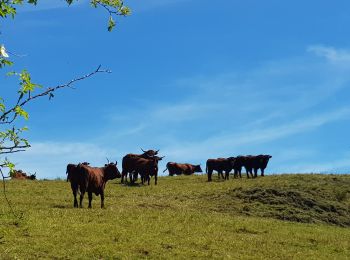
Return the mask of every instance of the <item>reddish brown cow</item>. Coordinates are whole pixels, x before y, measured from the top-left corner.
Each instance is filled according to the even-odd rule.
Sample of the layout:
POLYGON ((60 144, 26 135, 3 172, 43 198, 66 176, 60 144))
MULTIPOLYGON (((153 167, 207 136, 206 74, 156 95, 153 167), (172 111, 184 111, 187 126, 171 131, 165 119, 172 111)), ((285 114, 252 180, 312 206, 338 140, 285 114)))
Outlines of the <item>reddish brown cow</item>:
POLYGON ((12 174, 11 175, 11 179, 29 180, 35 180, 36 178, 36 174, 27 175, 26 173, 21 170, 14 170, 12 174))
POLYGON ((150 182, 150 177, 154 176, 155 178, 155 185, 157 185, 158 169, 158 163, 163 157, 153 156, 155 157, 147 159, 143 158, 139 158, 135 161, 134 168, 133 168, 135 172, 139 173, 141 176, 142 185, 146 181, 147 181, 149 186, 150 182))
POLYGON ((183 164, 172 162, 168 162, 166 166, 166 169, 162 172, 165 172, 167 169, 169 172, 169 176, 185 174, 186 175, 190 175, 195 173, 196 172, 203 172, 200 165, 195 165, 189 164, 187 163, 183 164))
POLYGON ((96 196, 101 195, 101 208, 105 207, 104 206, 104 192, 105 186, 108 180, 122 177, 117 167, 117 163, 110 163, 105 165, 105 167, 92 167, 82 164, 77 165, 76 169, 69 177, 74 198, 74 207, 78 207, 77 196, 78 189, 80 189, 80 201, 79 206, 82 207, 82 203, 84 196, 85 192, 88 192, 89 204, 89 208, 91 208, 92 194, 94 192, 96 196))
POLYGON ((136 180, 138 173, 135 169, 135 165, 138 159, 141 158, 147 159, 155 157, 158 154, 159 150, 152 150, 144 151, 141 147, 141 150, 145 153, 141 154, 128 154, 123 157, 122 162, 122 176, 121 183, 124 183, 124 177, 126 182, 127 180, 127 176, 129 172, 130 179, 130 183, 131 181, 132 183, 136 180))
POLYGON ((220 180, 220 174, 223 179, 229 179, 229 174, 231 170, 232 170, 234 165, 235 157, 230 157, 228 158, 208 159, 206 163, 206 172, 208 175, 208 182, 212 181, 212 174, 214 170, 218 172, 218 176, 220 180), (225 171, 225 178, 223 175, 223 171, 225 171))

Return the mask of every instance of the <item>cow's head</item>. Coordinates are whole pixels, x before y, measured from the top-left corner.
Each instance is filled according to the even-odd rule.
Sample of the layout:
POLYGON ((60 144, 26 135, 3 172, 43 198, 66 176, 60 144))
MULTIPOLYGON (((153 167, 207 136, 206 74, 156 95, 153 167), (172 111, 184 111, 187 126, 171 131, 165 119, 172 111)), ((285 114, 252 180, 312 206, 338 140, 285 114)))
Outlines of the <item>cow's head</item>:
POLYGON ((142 156, 145 158, 152 158, 156 156, 158 154, 159 150, 148 150, 146 151, 141 148, 142 152, 143 152, 142 156))
POLYGON ((203 172, 203 171, 200 165, 194 165, 194 172, 203 172))
POLYGON ((116 178, 120 178, 121 177, 121 173, 119 171, 117 167, 117 162, 115 163, 111 162, 113 163, 106 164, 105 167, 105 179, 107 180, 111 180, 116 178))
POLYGON ((154 157, 149 159, 151 162, 151 167, 150 171, 151 169, 150 175, 152 176, 158 173, 158 162, 164 158, 164 156, 162 157, 154 156, 154 157))

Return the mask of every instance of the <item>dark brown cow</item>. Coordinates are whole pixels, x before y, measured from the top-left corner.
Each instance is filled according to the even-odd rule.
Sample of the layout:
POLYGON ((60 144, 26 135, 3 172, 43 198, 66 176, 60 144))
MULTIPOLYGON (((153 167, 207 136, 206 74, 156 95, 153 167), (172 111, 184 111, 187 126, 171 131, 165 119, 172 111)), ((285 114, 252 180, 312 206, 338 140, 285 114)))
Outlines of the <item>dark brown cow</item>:
POLYGON ((11 179, 29 180, 35 180, 36 178, 36 174, 27 175, 26 173, 21 170, 14 170, 11 174, 11 179))
POLYGON ((158 154, 159 150, 152 150, 144 151, 141 147, 141 150, 145 153, 141 154, 128 154, 123 157, 122 162, 122 174, 121 183, 124 183, 124 177, 126 182, 127 180, 127 176, 129 172, 130 178, 130 182, 132 182, 132 183, 136 180, 138 173, 135 169, 135 164, 139 158, 149 159, 154 157, 158 154))
POLYGON ((77 165, 76 169, 69 177, 74 198, 74 207, 78 207, 77 196, 78 189, 80 189, 80 201, 79 206, 82 207, 82 203, 84 196, 85 192, 88 192, 89 204, 89 208, 91 208, 92 194, 94 192, 96 196, 101 195, 101 208, 105 207, 104 206, 104 192, 105 186, 108 180, 122 177, 117 167, 117 163, 110 163, 105 165, 105 167, 92 167, 82 164, 77 165))
POLYGON ((195 165, 189 164, 187 163, 183 164, 172 162, 168 162, 166 166, 166 169, 162 172, 165 172, 167 169, 169 172, 169 176, 185 174, 186 175, 191 175, 195 173, 196 172, 203 172, 200 165, 195 165))
POLYGON ((260 169, 261 171, 261 176, 264 176, 264 171, 266 168, 270 158, 272 158, 272 156, 270 155, 257 155, 259 156, 255 156, 253 163, 254 177, 257 177, 258 170, 260 169))
POLYGON ((157 185, 158 169, 158 163, 163 157, 154 156, 154 157, 146 159, 144 158, 137 158, 137 159, 134 163, 134 164, 133 168, 135 172, 141 174, 141 179, 143 185, 146 180, 148 183, 149 186, 150 184, 150 177, 154 176, 155 178, 155 185, 157 185))
MULTIPOLYGON (((71 163, 67 165, 66 169, 67 181, 66 179, 67 183, 70 179, 70 176, 74 174, 75 174, 75 173, 77 170, 77 165, 75 164, 71 164, 71 163)), ((81 164, 86 165, 88 166, 89 164, 88 162, 84 162, 81 164)))
POLYGON ((243 156, 245 157, 244 162, 244 166, 246 170, 248 179, 249 178, 249 174, 256 179, 259 168, 261 171, 261 176, 264 176, 264 170, 266 169, 269 159, 273 157, 270 155, 261 155, 255 156, 249 155, 247 156, 243 156), (253 172, 254 170, 254 174, 253 176, 253 172))
POLYGON ((229 179, 229 172, 233 169, 234 165, 235 157, 230 157, 228 158, 208 159, 206 163, 206 172, 208 175, 208 182, 212 181, 212 174, 214 170, 218 172, 218 176, 220 179, 220 174, 223 179, 229 179), (225 178, 223 175, 223 171, 225 171, 225 178))
MULTIPOLYGON (((234 172, 234 176, 235 178, 239 176, 241 179, 241 174, 242 168, 245 164, 246 160, 246 157, 241 155, 240 155, 236 157, 235 156, 234 167, 233 165, 234 172)), ((247 172, 247 176, 249 179, 249 176, 247 172)))

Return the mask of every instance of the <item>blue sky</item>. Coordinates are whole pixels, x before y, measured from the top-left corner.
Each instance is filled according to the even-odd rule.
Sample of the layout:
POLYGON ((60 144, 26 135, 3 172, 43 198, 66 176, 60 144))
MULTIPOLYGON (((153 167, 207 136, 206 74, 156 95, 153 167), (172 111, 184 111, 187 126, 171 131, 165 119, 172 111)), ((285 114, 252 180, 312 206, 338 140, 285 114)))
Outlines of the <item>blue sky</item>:
MULTIPOLYGON (((54 86, 94 70, 100 64, 114 73, 100 74, 76 84, 75 88, 58 92, 53 100, 43 99, 28 106, 30 121, 22 123, 31 128, 27 135, 33 145, 29 151, 9 157, 23 170, 36 173, 39 178, 65 177, 66 163, 88 161, 95 165, 103 165, 107 158, 120 162, 125 153, 138 153, 141 149, 160 149, 161 154, 166 156, 160 167, 162 172, 167 161, 187 162, 205 165, 206 159, 244 154, 269 154, 273 155, 266 173, 316 172, 348 173, 350 168, 350 146, 347 140, 350 127, 350 106, 349 102, 350 64, 350 2, 338 1, 219 0, 215 1, 199 0, 133 0, 125 1, 133 10, 133 16, 117 20, 117 26, 111 34, 106 31, 107 14, 102 10, 95 10, 89 6, 88 1, 81 1, 68 8, 58 0, 45 0, 35 8, 23 7, 15 20, 2 21, 0 40, 10 51, 27 56, 21 58, 13 57, 16 64, 11 70, 29 69, 34 81, 45 86, 54 86)), ((2 75, 0 76, 1 96, 9 100, 15 96, 16 80, 2 75)))

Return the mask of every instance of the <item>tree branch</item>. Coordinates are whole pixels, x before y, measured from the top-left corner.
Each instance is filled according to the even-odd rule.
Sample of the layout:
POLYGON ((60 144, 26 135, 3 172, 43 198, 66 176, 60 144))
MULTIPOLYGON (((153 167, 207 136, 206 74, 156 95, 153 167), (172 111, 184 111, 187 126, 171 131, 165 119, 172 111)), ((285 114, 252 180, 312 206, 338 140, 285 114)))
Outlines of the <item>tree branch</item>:
POLYGON ((15 106, 3 113, 0 117, 0 124, 10 124, 16 119, 17 115, 16 113, 10 121, 9 118, 11 114, 11 113, 15 112, 15 109, 17 106, 22 107, 26 105, 29 102, 37 98, 49 95, 51 93, 59 89, 68 87, 72 89, 72 84, 90 77, 98 73, 111 73, 111 71, 109 70, 103 70, 101 69, 101 65, 99 65, 95 70, 90 73, 80 77, 72 80, 65 84, 56 86, 57 87, 51 87, 44 91, 36 95, 28 95, 28 96, 24 101, 20 102, 22 100, 23 96, 19 97, 15 106))

